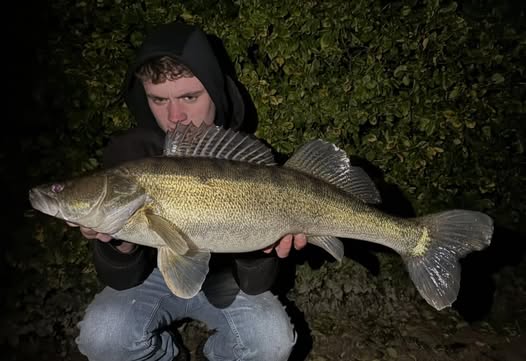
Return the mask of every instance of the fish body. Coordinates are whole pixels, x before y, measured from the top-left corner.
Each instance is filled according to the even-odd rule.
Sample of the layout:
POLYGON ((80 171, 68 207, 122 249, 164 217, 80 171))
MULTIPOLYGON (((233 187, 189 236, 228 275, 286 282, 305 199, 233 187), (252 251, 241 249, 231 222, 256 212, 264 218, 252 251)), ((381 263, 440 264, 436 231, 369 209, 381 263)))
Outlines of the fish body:
MULTIPOLYGON (((379 211, 340 189, 315 177, 287 168, 262 166, 249 163, 201 158, 178 158, 161 157, 141 159, 117 168, 118 173, 126 172, 131 179, 142 187, 152 201, 141 212, 152 212, 170 221, 192 240, 196 247, 216 252, 247 252, 264 248, 289 233, 304 233, 309 236, 329 236, 362 239, 385 244, 401 253, 416 246, 419 234, 423 232, 422 227, 410 221, 393 217, 379 211)), ((150 246, 163 246, 165 242, 145 242, 143 236, 124 228, 115 236, 129 241, 150 246)), ((143 215, 139 211, 136 215, 137 222, 143 215)), ((129 223, 136 222, 132 218, 129 223)))
POLYGON ((413 281, 423 297, 435 308, 441 309, 452 304, 458 293, 460 278, 458 259, 473 251, 482 249, 490 243, 493 227, 492 219, 483 213, 465 210, 453 210, 417 218, 399 218, 380 211, 375 205, 380 199, 374 184, 361 169, 351 166, 345 153, 329 143, 318 140, 309 143, 296 152, 284 166, 275 165, 267 148, 257 141, 241 134, 216 128, 196 131, 182 128, 168 135, 164 156, 144 158, 73 180, 33 188, 30 193, 30 200, 34 208, 52 216, 106 233, 126 241, 158 248, 158 265, 170 289, 178 296, 188 298, 193 296, 199 291, 208 271, 210 252, 224 253, 248 252, 266 248, 288 233, 305 233, 309 242, 324 249, 338 260, 343 259, 343 246, 339 238, 365 240, 391 248, 403 257, 413 281))

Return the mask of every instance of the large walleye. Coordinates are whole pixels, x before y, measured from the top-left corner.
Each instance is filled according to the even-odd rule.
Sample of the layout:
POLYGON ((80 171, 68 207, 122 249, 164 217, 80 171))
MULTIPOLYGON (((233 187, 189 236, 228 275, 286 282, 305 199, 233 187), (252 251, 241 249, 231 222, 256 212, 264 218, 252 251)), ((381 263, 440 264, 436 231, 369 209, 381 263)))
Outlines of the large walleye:
POLYGON ((493 220, 483 213, 465 210, 453 210, 411 219, 399 218, 379 211, 374 205, 381 200, 371 179, 359 168, 351 166, 345 152, 322 140, 315 140, 303 146, 282 166, 277 166, 268 147, 252 137, 218 127, 198 128, 180 126, 167 135, 164 155, 128 162, 120 166, 63 182, 44 185, 32 189, 29 195, 32 206, 43 213, 134 243, 158 248, 158 266, 172 292, 180 297, 189 298, 198 293, 206 276, 211 252, 245 252, 263 249, 289 233, 306 233, 309 242, 324 249, 337 259, 342 260, 344 248, 338 237, 364 240, 388 246, 402 256, 415 286, 426 301, 438 310, 450 306, 456 299, 460 283, 460 267, 458 259, 473 251, 482 249, 490 243, 493 231, 493 220))

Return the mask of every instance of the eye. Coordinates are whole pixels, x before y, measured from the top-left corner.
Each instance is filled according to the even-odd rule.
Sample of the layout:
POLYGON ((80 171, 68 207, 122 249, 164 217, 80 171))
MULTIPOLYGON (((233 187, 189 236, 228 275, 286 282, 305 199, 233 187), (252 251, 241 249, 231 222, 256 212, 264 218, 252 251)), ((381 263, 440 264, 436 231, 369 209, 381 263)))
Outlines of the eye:
POLYGON ((152 98, 153 103, 157 105, 161 105, 166 103, 167 101, 167 99, 163 98, 154 98, 153 100, 152 98))
POLYGON ((51 186, 51 190, 53 193, 57 193, 61 192, 64 188, 64 185, 62 184, 54 184, 51 186))
POLYGON ((187 103, 192 103, 196 101, 197 100, 197 96, 190 95, 188 96, 183 97, 183 100, 187 103))

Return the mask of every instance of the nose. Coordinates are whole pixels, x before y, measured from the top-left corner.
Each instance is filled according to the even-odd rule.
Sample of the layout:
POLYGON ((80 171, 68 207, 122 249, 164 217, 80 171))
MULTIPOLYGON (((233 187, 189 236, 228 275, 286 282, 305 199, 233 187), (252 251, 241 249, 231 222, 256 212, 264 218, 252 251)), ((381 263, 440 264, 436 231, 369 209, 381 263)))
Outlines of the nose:
POLYGON ((173 101, 170 101, 168 105, 168 120, 173 123, 184 122, 187 118, 187 116, 184 105, 180 104, 177 100, 173 101))

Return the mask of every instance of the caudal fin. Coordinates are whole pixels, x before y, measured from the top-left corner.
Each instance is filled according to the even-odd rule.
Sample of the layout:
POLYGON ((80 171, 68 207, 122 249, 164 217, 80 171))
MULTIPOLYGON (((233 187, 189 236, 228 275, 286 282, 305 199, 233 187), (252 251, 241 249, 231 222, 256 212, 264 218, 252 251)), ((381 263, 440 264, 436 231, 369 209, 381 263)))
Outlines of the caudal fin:
POLYGON ((460 286, 460 265, 458 260, 473 251, 481 250, 490 244, 493 232, 493 220, 485 214, 479 212, 462 210, 453 210, 421 217, 416 220, 425 227, 424 234, 412 254, 405 255, 404 258, 411 278, 423 298, 436 309, 440 310, 451 305, 456 300, 460 286))

